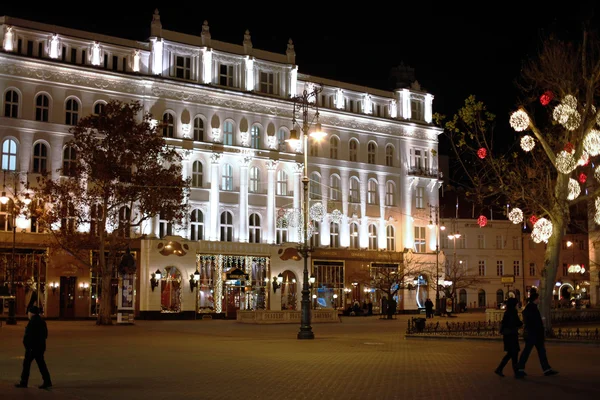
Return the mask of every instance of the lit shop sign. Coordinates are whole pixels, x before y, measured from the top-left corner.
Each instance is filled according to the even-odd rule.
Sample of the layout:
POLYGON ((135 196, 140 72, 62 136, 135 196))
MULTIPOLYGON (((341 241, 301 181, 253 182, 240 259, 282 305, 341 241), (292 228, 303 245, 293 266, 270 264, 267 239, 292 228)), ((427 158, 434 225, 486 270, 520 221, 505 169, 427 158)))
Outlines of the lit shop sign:
POLYGON ((577 273, 584 274, 585 272, 585 270, 584 265, 583 265, 573 264, 575 265, 570 265, 568 268, 568 273, 577 273))

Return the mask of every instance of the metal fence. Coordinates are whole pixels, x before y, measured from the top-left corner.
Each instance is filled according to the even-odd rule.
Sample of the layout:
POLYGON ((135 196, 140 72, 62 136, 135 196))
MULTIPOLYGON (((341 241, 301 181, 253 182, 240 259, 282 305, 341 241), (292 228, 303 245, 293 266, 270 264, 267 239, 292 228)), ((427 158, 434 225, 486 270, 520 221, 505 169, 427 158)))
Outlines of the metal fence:
MULTIPOLYGON (((439 321, 434 323, 426 323, 424 318, 412 318, 408 322, 406 333, 411 335, 426 336, 443 336, 466 337, 480 337, 501 338, 500 329, 500 322, 496 321, 461 322, 450 322, 440 323, 439 321)), ((557 329, 552 329, 552 334, 548 336, 553 339, 564 340, 600 341, 600 330, 597 328, 593 329, 581 329, 559 328, 557 329)))

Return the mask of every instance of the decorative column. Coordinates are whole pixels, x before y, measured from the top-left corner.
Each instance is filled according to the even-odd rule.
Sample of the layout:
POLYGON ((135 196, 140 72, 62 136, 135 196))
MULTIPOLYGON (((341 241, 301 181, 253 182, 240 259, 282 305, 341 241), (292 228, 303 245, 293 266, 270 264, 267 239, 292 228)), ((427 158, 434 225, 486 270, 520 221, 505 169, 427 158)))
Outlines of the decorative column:
MULTIPOLYGON (((303 163, 296 163, 294 166, 293 191, 293 209, 294 213, 299 213, 301 210, 301 199, 300 201, 302 190, 301 185, 303 169, 303 163)), ((298 235, 299 229, 297 228, 291 228, 289 232, 290 242, 301 242, 302 238, 298 235)))
POLYGON ((245 78, 245 87, 247 91, 253 91, 254 89, 254 58, 251 56, 247 56, 244 60, 245 78))
POLYGON ((209 240, 214 241, 218 241, 219 239, 218 231, 219 213, 219 197, 220 193, 219 188, 219 163, 221 158, 221 154, 213 153, 211 156, 211 180, 210 195, 209 208, 210 222, 208 231, 209 240))
POLYGON ((410 91, 407 89, 403 89, 402 92, 401 98, 402 116, 404 119, 410 119, 411 117, 410 91))
POLYGON ((387 247, 386 216, 385 213, 386 209, 385 205, 386 197, 386 175, 382 174, 377 174, 378 184, 378 192, 380 212, 380 221, 378 229, 378 247, 382 249, 388 248, 387 247))
POLYGON ((349 221, 349 214, 348 216, 349 208, 349 171, 346 169, 341 169, 340 174, 341 185, 342 213, 342 220, 340 226, 340 245, 343 247, 348 247, 350 244, 349 221))
MULTIPOLYGON (((320 241, 322 246, 326 246, 331 245, 330 229, 330 221, 327 216, 327 212, 330 212, 327 208, 329 197, 329 193, 330 171, 328 167, 321 167, 321 184, 322 204, 325 210, 324 216, 322 221, 320 221, 321 226, 320 231, 320 241)), ((338 236, 340 233, 338 229, 338 236)))
POLYGON ((243 156, 240 162, 240 184, 239 207, 239 241, 246 243, 248 242, 248 166, 252 159, 250 156, 243 156))
POLYGON ((364 171, 359 171, 360 181, 360 205, 361 215, 360 236, 360 247, 368 247, 369 240, 368 223, 368 219, 366 214, 367 208, 367 196, 368 174, 364 171))
POLYGON ((424 116, 425 122, 430 123, 432 122, 432 109, 433 95, 429 94, 426 94, 425 98, 424 111, 424 116))
POLYGON ((268 175, 267 198, 267 243, 271 244, 275 243, 275 199, 276 201, 275 192, 275 186, 276 184, 275 177, 278 161, 274 160, 268 160, 266 164, 267 164, 268 175))

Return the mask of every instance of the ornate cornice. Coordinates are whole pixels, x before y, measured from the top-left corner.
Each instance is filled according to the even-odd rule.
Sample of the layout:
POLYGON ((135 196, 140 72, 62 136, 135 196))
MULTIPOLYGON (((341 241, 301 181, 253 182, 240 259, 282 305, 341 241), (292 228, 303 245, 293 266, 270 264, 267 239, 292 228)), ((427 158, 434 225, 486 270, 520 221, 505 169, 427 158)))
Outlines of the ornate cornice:
POLYGON ((200 56, 200 49, 177 45, 166 42, 165 45, 165 50, 170 51, 176 54, 176 55, 185 56, 191 56, 196 57, 200 56))
POLYGON ((243 56, 230 56, 222 53, 216 52, 213 51, 213 54, 212 59, 215 61, 227 64, 235 65, 237 66, 241 65, 243 60, 243 56))

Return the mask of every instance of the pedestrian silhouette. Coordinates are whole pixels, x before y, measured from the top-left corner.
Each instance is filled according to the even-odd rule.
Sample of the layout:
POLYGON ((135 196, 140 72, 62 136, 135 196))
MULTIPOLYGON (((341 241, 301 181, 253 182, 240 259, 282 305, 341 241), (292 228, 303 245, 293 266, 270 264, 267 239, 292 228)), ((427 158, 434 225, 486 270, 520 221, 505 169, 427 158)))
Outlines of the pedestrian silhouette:
POLYGON ((23 367, 20 382, 14 385, 18 388, 27 388, 30 372, 31 363, 35 360, 37 364, 43 379, 43 384, 38 388, 45 389, 52 387, 51 378, 44 359, 44 353, 46 349, 46 341, 48 334, 47 326, 45 321, 39 316, 40 310, 36 305, 29 308, 28 316, 30 320, 26 327, 23 342, 25 349, 25 357, 23 363, 23 367))
POLYGON ((506 302, 506 309, 501 323, 500 332, 503 336, 504 350, 506 354, 501 361, 499 365, 494 372, 499 376, 504 377, 503 370, 509 360, 512 360, 512 368, 516 377, 518 373, 518 354, 520 350, 519 341, 519 328, 524 325, 519 318, 516 306, 517 306, 517 301, 513 298, 509 298, 506 302))

